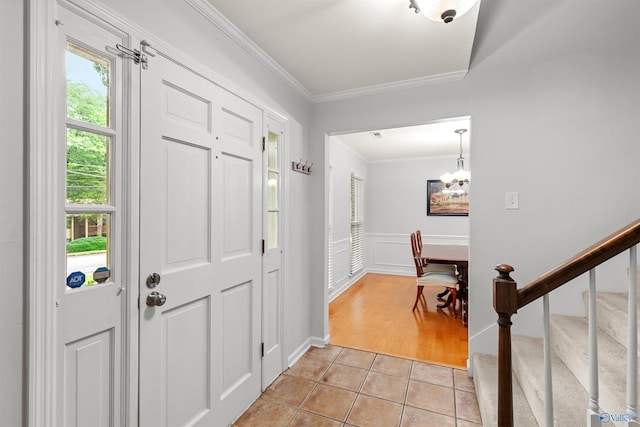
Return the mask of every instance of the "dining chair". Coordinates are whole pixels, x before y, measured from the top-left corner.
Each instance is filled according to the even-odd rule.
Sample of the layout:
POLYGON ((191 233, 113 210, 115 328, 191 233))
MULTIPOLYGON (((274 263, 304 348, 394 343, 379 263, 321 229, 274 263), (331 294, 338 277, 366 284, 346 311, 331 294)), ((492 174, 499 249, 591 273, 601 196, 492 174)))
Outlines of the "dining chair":
POLYGON ((455 265, 449 264, 427 263, 424 266, 421 257, 421 252, 418 248, 416 233, 411 233, 410 237, 413 256, 416 269, 417 281, 416 280, 417 288, 416 299, 412 311, 415 311, 419 300, 422 295, 425 286, 446 287, 452 294, 453 307, 454 315, 456 315, 456 307, 458 279, 455 265))
MULTIPOLYGON (((416 233, 416 237, 418 250, 418 254, 422 254, 423 244, 420 228, 414 232, 416 233)), ((444 297, 449 293, 449 288, 445 287, 441 292, 437 294, 437 298, 444 301, 444 297)), ((448 299, 451 300, 451 297, 448 299)), ((445 306, 447 305, 449 304, 445 304, 445 306)))

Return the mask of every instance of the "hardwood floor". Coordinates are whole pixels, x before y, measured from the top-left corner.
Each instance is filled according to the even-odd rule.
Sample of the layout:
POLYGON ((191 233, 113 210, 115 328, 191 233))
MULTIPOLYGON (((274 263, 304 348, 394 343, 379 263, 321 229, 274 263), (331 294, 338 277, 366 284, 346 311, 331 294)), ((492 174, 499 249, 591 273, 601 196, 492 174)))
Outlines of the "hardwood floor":
POLYGON ((454 318, 451 309, 438 310, 436 295, 441 289, 424 287, 425 300, 418 303, 415 313, 411 310, 415 300, 416 288, 416 278, 412 277, 370 273, 366 275, 329 304, 330 341, 333 345, 357 349, 433 363, 455 368, 466 369, 466 360, 468 356, 468 341, 467 328, 463 327, 458 308, 458 318, 454 318))

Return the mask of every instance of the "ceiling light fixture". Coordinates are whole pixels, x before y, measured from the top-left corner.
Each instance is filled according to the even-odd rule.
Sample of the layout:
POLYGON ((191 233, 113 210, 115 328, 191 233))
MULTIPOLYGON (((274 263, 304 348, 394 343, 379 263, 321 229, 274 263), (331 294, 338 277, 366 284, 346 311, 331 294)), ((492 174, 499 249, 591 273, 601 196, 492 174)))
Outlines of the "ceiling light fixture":
POLYGON ((410 0, 409 8, 414 10, 416 14, 421 13, 431 21, 449 23, 463 15, 470 10, 477 1, 478 0, 410 0))
POLYGON ((459 156, 457 160, 457 166, 458 170, 453 173, 447 173, 441 176, 440 175, 440 180, 445 184, 446 188, 442 193, 450 193, 463 194, 467 192, 467 188, 465 188, 465 184, 469 184, 470 180, 470 172, 465 170, 464 169, 464 161, 462 147, 462 134, 468 131, 466 129, 456 129, 455 133, 459 134, 460 144, 460 149, 459 156), (459 185, 458 187, 450 188, 454 183, 459 185))

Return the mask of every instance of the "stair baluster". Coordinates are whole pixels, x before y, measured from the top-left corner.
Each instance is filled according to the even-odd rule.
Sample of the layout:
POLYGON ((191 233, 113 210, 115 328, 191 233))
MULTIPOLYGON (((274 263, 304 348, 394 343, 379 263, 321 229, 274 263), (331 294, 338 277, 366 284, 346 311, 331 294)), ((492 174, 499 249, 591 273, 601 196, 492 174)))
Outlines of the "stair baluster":
POLYGON ((544 367, 544 396, 545 422, 547 427, 554 427, 554 421, 552 379, 551 351, 550 328, 549 293, 543 296, 543 345, 544 367))
POLYGON ((637 279, 638 275, 637 264, 637 245, 630 248, 630 263, 629 274, 630 278, 629 282, 628 303, 627 356, 627 412, 634 414, 638 413, 637 408, 637 316, 637 279))
POLYGON ((589 332, 589 391, 589 406, 587 410, 587 425, 593 427, 601 425, 599 414, 600 413, 599 402, 598 362, 598 358, 596 310, 596 271, 593 267, 589 272, 589 314, 588 318, 589 332))

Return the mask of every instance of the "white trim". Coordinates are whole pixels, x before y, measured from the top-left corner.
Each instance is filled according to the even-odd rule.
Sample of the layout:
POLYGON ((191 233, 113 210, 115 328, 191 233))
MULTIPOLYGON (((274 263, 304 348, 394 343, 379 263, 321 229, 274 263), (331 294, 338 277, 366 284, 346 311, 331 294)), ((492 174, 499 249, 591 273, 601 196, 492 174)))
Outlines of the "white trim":
POLYGON ((206 0, 184 0, 188 4, 240 46, 281 79, 309 102, 313 101, 314 97, 307 89, 263 50, 250 39, 239 29, 206 0))
POLYGON ((60 263, 50 255, 56 253, 56 231, 60 214, 52 214, 61 211, 56 200, 57 189, 56 146, 50 143, 51 136, 56 134, 55 116, 55 74, 51 72, 56 46, 55 17, 56 2, 28 2, 29 61, 28 100, 28 170, 27 177, 28 193, 27 259, 28 268, 27 291, 27 355, 28 359, 27 378, 27 425, 32 427, 57 425, 56 396, 56 368, 58 361, 56 355, 56 287, 49 285, 60 274, 60 263))
MULTIPOLYGON (((422 234, 423 243, 428 244, 440 244, 463 245, 468 245, 469 236, 459 235, 448 235, 426 234, 422 234)), ((393 243, 400 239, 400 243, 410 244, 409 239, 410 233, 367 233, 366 236, 370 238, 375 238, 394 239, 393 243)))
POLYGON ((287 366, 290 367, 294 365, 306 352, 311 346, 311 337, 310 337, 303 341, 301 345, 297 348, 288 356, 287 361, 287 366))
POLYGON ((468 71, 467 69, 457 71, 424 77, 382 84, 347 90, 312 96, 312 103, 320 103, 346 99, 407 89, 410 89, 438 84, 459 81, 464 79, 468 71))
POLYGON ((406 80, 323 94, 314 95, 309 91, 294 77, 281 66, 206 0, 184 0, 188 4, 266 67, 304 98, 311 103, 320 103, 388 92, 405 89, 409 89, 426 86, 462 80, 469 71, 466 69, 430 76, 406 80))

